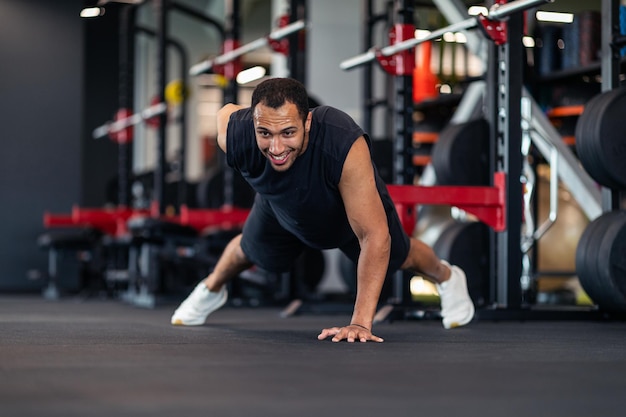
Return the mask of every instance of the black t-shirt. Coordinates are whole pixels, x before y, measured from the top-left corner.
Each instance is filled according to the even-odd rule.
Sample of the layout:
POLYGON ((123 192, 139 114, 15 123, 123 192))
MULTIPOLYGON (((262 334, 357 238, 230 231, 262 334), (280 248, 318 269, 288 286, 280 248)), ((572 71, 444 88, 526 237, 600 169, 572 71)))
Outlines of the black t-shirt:
MULTIPOLYGON (((241 173, 255 191, 268 201, 280 224, 308 245, 320 249, 328 249, 343 245, 355 237, 348 221, 338 186, 346 157, 352 145, 357 138, 364 136, 369 144, 369 138, 350 116, 340 110, 327 106, 320 106, 312 110, 312 119, 307 148, 287 171, 281 172, 275 171, 257 146, 251 110, 247 109, 239 110, 231 115, 227 131, 227 163, 241 173)), ((395 209, 381 179, 377 178, 379 192, 383 195, 386 211, 395 209)))

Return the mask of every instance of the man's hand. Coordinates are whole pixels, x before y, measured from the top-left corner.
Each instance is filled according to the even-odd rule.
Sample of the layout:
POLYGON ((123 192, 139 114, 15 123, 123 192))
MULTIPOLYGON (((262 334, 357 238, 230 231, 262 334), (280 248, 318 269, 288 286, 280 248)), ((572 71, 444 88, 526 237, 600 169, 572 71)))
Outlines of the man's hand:
POLYGON ((350 343, 357 341, 364 342, 370 341, 383 342, 383 339, 372 334, 370 330, 362 326, 352 324, 345 327, 335 327, 323 329, 321 333, 318 336, 318 340, 323 340, 330 336, 333 336, 332 342, 339 342, 345 339, 350 343))

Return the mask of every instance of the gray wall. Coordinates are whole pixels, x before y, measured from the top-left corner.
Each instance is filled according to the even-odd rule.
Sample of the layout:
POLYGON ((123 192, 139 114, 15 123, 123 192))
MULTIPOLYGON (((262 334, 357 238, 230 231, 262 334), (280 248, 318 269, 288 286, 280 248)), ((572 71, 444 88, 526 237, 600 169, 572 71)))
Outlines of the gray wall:
POLYGON ((0 98, 0 122, 2 126, 0 160, 0 291, 20 292, 38 290, 42 284, 42 280, 34 280, 31 271, 45 271, 47 264, 46 254, 37 247, 36 240, 43 231, 43 212, 69 213, 73 205, 100 206, 106 202, 105 186, 116 173, 117 148, 111 141, 94 141, 89 134, 93 126, 111 118, 117 106, 117 24, 113 14, 89 27, 78 17, 84 1, 79 0, 50 1, 46 0, 0 0, 0 98))
POLYGON ((42 253, 37 252, 35 242, 42 229, 42 217, 45 210, 68 210, 79 198, 80 185, 82 52, 81 22, 77 15, 81 5, 79 0, 55 2, 52 8, 48 0, 1 0, 0 5, 0 81, 2 140, 0 163, 0 290, 20 290, 39 285, 26 282, 27 269, 43 267, 45 259, 42 253))
POLYGON ((308 20, 312 23, 307 39, 308 54, 307 59, 307 85, 311 94, 323 104, 335 106, 345 111, 359 121, 361 114, 361 70, 343 71, 339 68, 340 62, 362 52, 361 37, 363 13, 361 0, 317 0, 308 2, 308 20))

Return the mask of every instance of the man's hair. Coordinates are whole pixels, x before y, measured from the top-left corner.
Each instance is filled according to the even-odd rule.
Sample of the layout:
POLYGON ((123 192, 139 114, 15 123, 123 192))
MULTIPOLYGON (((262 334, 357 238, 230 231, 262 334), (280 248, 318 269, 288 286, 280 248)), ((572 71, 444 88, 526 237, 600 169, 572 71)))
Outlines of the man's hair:
POLYGON ((276 109, 281 108, 287 101, 295 104, 300 116, 304 122, 308 116, 309 106, 308 94, 304 85, 295 79, 287 78, 271 78, 260 83, 253 92, 251 102, 251 108, 254 109, 258 103, 271 108, 276 109))

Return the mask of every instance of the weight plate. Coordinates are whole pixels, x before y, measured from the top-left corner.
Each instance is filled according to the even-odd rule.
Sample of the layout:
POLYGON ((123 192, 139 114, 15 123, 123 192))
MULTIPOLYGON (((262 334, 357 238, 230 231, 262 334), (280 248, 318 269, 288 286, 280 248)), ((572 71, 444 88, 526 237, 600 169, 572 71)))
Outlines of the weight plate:
POLYGON ((603 233, 604 223, 597 218, 587 225, 580 238, 576 249, 575 260, 575 265, 578 277, 581 285, 592 300, 597 305, 602 298, 602 288, 597 277, 598 276, 596 259, 597 259, 599 244, 603 233))
POLYGON ((437 177, 437 182, 441 185, 489 185, 490 180, 489 173, 489 125, 485 119, 476 119, 469 122, 449 125, 440 132, 439 137, 432 151, 432 164, 437 177))
POLYGON ((576 270, 581 284, 591 299, 602 309, 614 311, 626 311, 626 281, 624 269, 624 253, 626 245, 623 241, 626 237, 626 215, 622 212, 609 212, 602 215, 590 223, 581 236, 576 253, 576 270))
POLYGON ((599 183, 607 187, 618 189, 626 188, 626 166, 623 162, 626 157, 626 143, 624 139, 622 127, 622 118, 626 111, 626 89, 622 88, 607 92, 593 98, 587 105, 578 122, 576 133, 577 153, 583 165, 589 174, 599 183))
POLYGON ((483 222, 453 222, 442 233, 433 246, 435 253, 442 259, 446 260, 451 264, 459 266, 466 274, 469 294, 477 307, 486 304, 489 298, 489 283, 490 245, 489 228, 483 222))
POLYGON ((597 260, 598 275, 603 285, 604 292, 603 297, 604 306, 608 307, 612 310, 626 311, 626 235, 626 212, 612 212, 605 216, 604 222, 606 223, 605 230, 601 240, 597 260))

